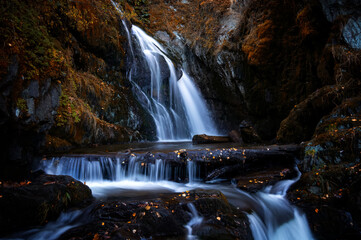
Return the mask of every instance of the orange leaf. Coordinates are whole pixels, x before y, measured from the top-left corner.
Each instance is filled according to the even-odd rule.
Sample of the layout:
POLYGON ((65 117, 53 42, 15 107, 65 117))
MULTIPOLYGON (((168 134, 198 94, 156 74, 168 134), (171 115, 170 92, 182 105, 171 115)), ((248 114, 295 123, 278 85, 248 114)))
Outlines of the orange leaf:
POLYGON ((99 235, 100 234, 96 233, 93 238, 93 240, 99 240, 99 235))

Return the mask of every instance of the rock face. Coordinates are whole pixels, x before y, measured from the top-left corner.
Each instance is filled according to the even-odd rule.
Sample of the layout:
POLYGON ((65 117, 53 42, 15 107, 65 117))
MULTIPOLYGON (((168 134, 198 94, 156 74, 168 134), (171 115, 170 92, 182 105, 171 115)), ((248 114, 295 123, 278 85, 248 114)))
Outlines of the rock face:
POLYGON ((0 51, 1 58, 0 62, 0 135, 4 141, 1 145, 1 169, 0 178, 9 178, 24 177, 31 166, 33 156, 41 150, 48 151, 65 150, 75 146, 133 141, 154 138, 154 124, 151 117, 136 100, 132 93, 132 88, 126 77, 126 69, 129 44, 126 39, 126 29, 120 20, 120 15, 110 1, 100 1, 94 2, 86 0, 76 1, 37 1, 27 2, 15 0, 2 4, 5 13, 1 17, 2 24, 0 41, 4 47, 0 51))
MULTIPOLYGON (((300 3, 296 1, 270 1, 263 3, 256 1, 199 1, 190 2, 172 1, 153 1, 149 3, 150 27, 156 37, 168 44, 169 51, 186 64, 186 70, 193 75, 210 105, 220 126, 224 127, 228 132, 232 129, 236 129, 242 120, 250 121, 262 139, 271 139, 275 137, 281 122, 291 110, 307 99, 309 106, 320 100, 314 98, 322 88, 332 84, 334 89, 341 89, 350 78, 344 71, 358 77, 360 73, 350 70, 357 66, 358 16, 358 2, 342 1, 304 1, 300 3), (167 24, 163 24, 162 19, 167 19, 167 24)), ((296 122, 296 129, 307 129, 303 132, 293 130, 287 134, 292 135, 297 142, 310 139, 318 121, 333 108, 326 103, 322 111, 319 106, 313 110, 316 114, 310 118, 304 115, 305 122, 296 122)), ((345 94, 337 97, 344 99, 351 95, 345 94)), ((340 103, 335 102, 334 106, 340 103)))
POLYGON ((331 113, 321 119, 311 140, 305 144, 304 160, 301 166, 303 173, 300 181, 293 186, 289 194, 289 199, 305 211, 315 234, 318 239, 340 238, 351 239, 355 239, 360 238, 361 216, 360 200, 361 192, 360 183, 361 179, 360 170, 361 143, 360 138, 361 129, 360 127, 361 121, 360 120, 361 104, 360 97, 344 100, 339 106, 335 107, 331 113))
POLYGON ((23 230, 27 228, 42 225, 49 221, 54 220, 59 216, 61 212, 71 208, 86 206, 93 198, 90 189, 80 182, 68 176, 56 176, 41 174, 40 176, 36 176, 28 181, 17 183, 9 183, 5 182, 1 184, 0 191, 0 209, 1 213, 0 218, 0 231, 2 236, 8 233, 15 231, 23 230))

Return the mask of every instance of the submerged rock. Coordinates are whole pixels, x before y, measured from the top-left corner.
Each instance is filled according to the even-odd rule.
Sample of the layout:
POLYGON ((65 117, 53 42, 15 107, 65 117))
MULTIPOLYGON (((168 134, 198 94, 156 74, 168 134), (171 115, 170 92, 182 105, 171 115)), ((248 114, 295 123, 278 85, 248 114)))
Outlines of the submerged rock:
POLYGON ((2 235, 32 227, 44 224, 51 220, 55 220, 59 216, 61 212, 71 208, 76 208, 83 207, 89 204, 93 198, 90 188, 69 176, 57 176, 42 174, 20 183, 9 183, 7 182, 1 183, 0 192, 0 231, 2 235))

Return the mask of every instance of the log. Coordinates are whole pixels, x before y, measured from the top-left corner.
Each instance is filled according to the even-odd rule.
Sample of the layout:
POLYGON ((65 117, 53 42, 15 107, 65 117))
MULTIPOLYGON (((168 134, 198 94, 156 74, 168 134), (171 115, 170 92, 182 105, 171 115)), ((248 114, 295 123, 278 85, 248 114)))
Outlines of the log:
POLYGON ((194 135, 192 139, 192 143, 196 145, 197 144, 206 144, 221 143, 232 142, 232 141, 229 136, 209 136, 205 134, 200 134, 202 135, 194 135))

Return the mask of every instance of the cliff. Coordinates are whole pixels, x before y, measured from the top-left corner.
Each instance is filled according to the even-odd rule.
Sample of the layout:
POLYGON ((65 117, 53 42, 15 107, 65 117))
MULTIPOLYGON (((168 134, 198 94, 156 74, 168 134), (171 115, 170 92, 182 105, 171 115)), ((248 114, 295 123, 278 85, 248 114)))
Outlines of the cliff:
POLYGON ((1 4, 1 54, 0 72, 2 81, 0 85, 1 93, 0 134, 3 141, 1 145, 1 175, 20 175, 31 167, 33 157, 41 151, 46 152, 68 149, 75 146, 135 141, 154 138, 154 124, 148 113, 144 111, 132 94, 131 86, 126 77, 126 53, 128 45, 125 37, 125 29, 121 22, 120 14, 109 1, 48 1, 44 0, 34 1, 19 1, 13 0, 1 4), (10 172, 6 169, 13 169, 16 173, 10 172))

